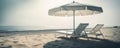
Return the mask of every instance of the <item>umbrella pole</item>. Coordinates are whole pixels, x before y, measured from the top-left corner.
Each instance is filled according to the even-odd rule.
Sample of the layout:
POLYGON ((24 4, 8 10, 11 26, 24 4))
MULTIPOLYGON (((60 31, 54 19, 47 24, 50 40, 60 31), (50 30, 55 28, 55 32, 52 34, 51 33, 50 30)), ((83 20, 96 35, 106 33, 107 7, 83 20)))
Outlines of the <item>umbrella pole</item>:
POLYGON ((74 35, 76 31, 75 30, 75 10, 73 10, 73 27, 74 35))

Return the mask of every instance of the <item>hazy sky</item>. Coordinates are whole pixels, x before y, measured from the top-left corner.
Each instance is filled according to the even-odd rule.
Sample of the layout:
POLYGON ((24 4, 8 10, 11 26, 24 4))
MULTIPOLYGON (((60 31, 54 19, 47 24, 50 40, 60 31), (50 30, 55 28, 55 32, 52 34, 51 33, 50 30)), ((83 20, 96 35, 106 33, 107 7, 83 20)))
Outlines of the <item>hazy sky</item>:
MULTIPOLYGON (((49 16, 48 14, 48 10, 52 8, 58 7, 65 4, 71 3, 73 0, 48 0, 50 1, 46 0, 0 0, 0 26, 36 26, 49 27, 53 28, 51 27, 58 28, 67 28, 72 27, 72 16, 70 17, 65 17, 49 16)), ((85 17, 81 16, 77 16, 76 19, 76 25, 78 25, 80 23, 86 22, 90 23, 89 27, 91 27, 99 23, 104 24, 106 25, 104 26, 112 26, 119 25, 120 27, 119 17, 120 19, 120 0, 75 0, 77 2, 84 4, 88 4, 102 7, 103 9, 103 13, 95 15, 83 16, 85 17)))

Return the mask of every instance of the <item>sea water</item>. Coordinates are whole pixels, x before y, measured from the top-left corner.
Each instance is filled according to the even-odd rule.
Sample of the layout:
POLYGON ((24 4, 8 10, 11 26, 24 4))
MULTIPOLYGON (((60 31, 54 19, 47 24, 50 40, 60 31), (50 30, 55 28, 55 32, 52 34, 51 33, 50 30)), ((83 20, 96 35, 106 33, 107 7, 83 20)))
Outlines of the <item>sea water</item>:
POLYGON ((31 30, 39 30, 46 29, 44 27, 36 26, 0 26, 0 31, 18 31, 31 30))

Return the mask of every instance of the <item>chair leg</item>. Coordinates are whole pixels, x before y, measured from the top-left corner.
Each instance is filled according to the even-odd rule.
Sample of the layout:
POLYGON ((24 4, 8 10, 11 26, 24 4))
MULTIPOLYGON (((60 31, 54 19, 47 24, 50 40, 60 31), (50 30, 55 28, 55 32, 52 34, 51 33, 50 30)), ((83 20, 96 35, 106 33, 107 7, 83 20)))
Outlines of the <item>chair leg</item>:
POLYGON ((105 39, 105 38, 102 32, 100 31, 102 30, 99 30, 100 34, 102 34, 103 39, 105 39))
POLYGON ((105 39, 104 35, 102 34, 103 39, 105 39))
POLYGON ((88 33, 87 35, 86 31, 83 32, 85 32, 85 36, 87 39, 88 40, 89 40, 88 33))
POLYGON ((88 41, 89 39, 87 32, 85 37, 87 38, 88 41))
POLYGON ((96 38, 99 38, 97 36, 96 34, 96 38))
POLYGON ((89 40, 88 34, 87 36, 87 40, 89 40))
POLYGON ((66 34, 66 37, 68 37, 68 34, 66 34))

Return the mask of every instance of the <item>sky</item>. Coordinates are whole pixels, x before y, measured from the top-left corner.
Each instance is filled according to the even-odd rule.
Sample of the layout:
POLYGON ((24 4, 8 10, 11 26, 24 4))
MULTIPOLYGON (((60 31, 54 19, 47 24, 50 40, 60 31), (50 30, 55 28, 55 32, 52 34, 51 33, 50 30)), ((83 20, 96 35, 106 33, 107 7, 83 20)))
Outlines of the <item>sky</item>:
MULTIPOLYGON (((66 17, 52 16, 48 15, 48 10, 52 8, 59 7, 59 6, 73 2, 73 0, 48 0, 50 1, 46 0, 0 0, 0 26, 38 26, 52 28, 71 28, 73 24, 71 23, 73 23, 72 20, 72 16, 70 17, 66 17)), ((92 15, 86 16, 76 16, 76 26, 81 23, 89 23, 89 27, 92 27, 96 25, 97 24, 103 24, 108 27, 109 26, 120 26, 119 17, 120 19, 120 13, 119 9, 120 11, 119 7, 120 8, 119 4, 120 0, 74 0, 74 1, 84 4, 88 4, 102 7, 103 9, 103 13, 99 14, 92 15)))

